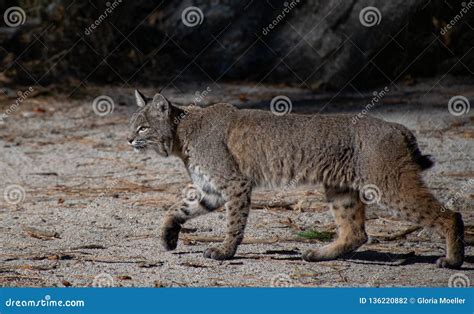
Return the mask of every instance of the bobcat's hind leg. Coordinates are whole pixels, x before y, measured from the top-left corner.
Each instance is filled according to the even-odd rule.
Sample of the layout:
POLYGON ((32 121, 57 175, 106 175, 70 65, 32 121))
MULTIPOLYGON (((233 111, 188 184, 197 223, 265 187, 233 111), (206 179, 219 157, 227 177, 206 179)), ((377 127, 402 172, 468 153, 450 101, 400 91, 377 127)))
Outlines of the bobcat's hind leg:
POLYGON ((362 245, 367 241, 367 235, 365 231, 365 211, 364 205, 361 201, 357 192, 353 190, 340 188, 325 187, 327 200, 332 204, 330 206, 333 213, 338 229, 338 236, 336 240, 330 244, 317 249, 309 250, 302 255, 303 260, 312 262, 336 259, 342 255, 353 251, 362 245))
POLYGON ((432 229, 445 238, 446 244, 446 256, 438 259, 436 263, 439 268, 458 268, 462 265, 464 258, 464 225, 461 214, 452 211, 444 207, 431 193, 424 185, 420 178, 411 173, 407 173, 401 178, 403 183, 397 193, 391 196, 387 205, 400 211, 406 219, 413 222, 432 229))
POLYGON ((442 218, 438 228, 444 234, 446 242, 446 257, 440 257, 436 263, 438 267, 443 268, 460 268, 463 263, 464 259, 464 252, 465 248, 464 237, 464 224, 460 213, 451 212, 450 210, 446 209, 446 216, 442 218))

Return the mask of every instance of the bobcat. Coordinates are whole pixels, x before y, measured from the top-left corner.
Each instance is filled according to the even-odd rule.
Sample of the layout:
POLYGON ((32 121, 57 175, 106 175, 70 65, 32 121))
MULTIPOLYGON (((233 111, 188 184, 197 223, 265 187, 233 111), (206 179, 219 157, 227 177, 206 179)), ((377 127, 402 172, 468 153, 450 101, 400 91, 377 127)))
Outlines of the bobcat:
POLYGON ((131 133, 127 142, 136 150, 152 149, 165 158, 171 155, 179 157, 184 163, 191 179, 200 196, 193 200, 184 198, 179 205, 168 210, 163 223, 161 236, 165 248, 170 251, 177 247, 178 237, 183 224, 188 220, 213 211, 225 205, 227 217, 227 230, 223 245, 208 248, 204 253, 205 257, 220 260, 231 259, 242 241, 250 208, 252 188, 258 185, 280 186, 296 178, 299 184, 313 185, 322 184, 338 228, 338 238, 332 243, 306 252, 301 256, 304 260, 313 262, 335 259, 358 248, 368 240, 364 225, 365 215, 364 187, 376 187, 378 205, 396 210, 409 220, 435 230, 446 239, 446 256, 437 260, 438 267, 458 268, 462 265, 464 257, 464 225, 460 214, 446 209, 429 191, 422 180, 421 172, 433 165, 429 157, 421 154, 414 135, 402 125, 366 116, 355 124, 348 115, 307 115, 291 114, 277 116, 268 111, 256 110, 239 110, 228 104, 217 104, 204 108, 195 106, 181 107, 173 105, 161 94, 156 94, 152 99, 135 90, 135 96, 139 108, 130 121, 131 133))

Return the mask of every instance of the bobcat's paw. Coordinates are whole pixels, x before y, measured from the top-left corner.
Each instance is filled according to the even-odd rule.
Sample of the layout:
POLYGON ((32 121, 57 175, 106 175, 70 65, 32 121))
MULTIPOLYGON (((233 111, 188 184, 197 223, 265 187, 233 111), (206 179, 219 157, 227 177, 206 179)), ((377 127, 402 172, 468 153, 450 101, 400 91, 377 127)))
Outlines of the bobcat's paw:
POLYGON ((332 259, 333 258, 327 258, 329 257, 320 250, 316 249, 313 249, 315 250, 308 250, 302 254, 302 259, 309 262, 315 262, 324 261, 332 259))
POLYGON ((445 268, 456 269, 460 268, 463 263, 463 260, 461 259, 458 261, 451 261, 445 257, 440 257, 436 262, 437 267, 441 268, 445 268))
POLYGON ((210 258, 216 260, 222 260, 231 259, 234 255, 234 253, 232 252, 227 251, 221 248, 213 247, 212 247, 205 250, 204 255, 205 258, 210 258))
POLYGON ((162 243, 165 249, 168 251, 176 249, 178 241, 179 235, 181 229, 181 225, 177 224, 173 224, 173 225, 164 226, 163 229, 162 233, 161 238, 162 243))

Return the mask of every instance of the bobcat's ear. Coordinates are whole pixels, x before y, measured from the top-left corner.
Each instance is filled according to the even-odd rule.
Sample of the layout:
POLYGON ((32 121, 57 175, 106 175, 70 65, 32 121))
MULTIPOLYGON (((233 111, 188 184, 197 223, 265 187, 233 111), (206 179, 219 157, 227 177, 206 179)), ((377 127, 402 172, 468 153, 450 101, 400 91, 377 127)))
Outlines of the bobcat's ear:
POLYGON ((152 106, 155 111, 156 109, 157 116, 163 118, 167 117, 169 113, 170 105, 168 101, 163 95, 159 94, 155 94, 152 101, 152 106))
POLYGON ((145 106, 147 101, 147 97, 140 92, 139 90, 135 90, 135 96, 137 104, 139 107, 143 107, 145 106))

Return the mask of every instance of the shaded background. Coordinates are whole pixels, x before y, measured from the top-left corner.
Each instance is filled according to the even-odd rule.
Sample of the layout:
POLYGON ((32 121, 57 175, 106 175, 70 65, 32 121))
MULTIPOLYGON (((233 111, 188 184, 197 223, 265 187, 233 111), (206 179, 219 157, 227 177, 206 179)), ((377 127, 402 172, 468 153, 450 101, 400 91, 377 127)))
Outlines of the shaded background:
POLYGON ((0 82, 7 85, 60 84, 71 86, 71 91, 88 84, 116 84, 123 85, 170 86, 198 80, 220 82, 241 80, 268 83, 283 83, 314 90, 331 90, 371 88, 401 81, 412 85, 419 78, 449 75, 462 78, 471 77, 474 72, 474 21, 472 9, 447 32, 440 31, 468 4, 462 1, 393 0, 389 1, 352 0, 344 1, 324 0, 292 1, 241 1, 237 0, 189 1, 46 1, 40 0, 22 1, 0 0, 0 9, 18 5, 26 11, 25 24, 13 28, 6 25, 4 19, 0 19, 0 82), (370 5, 377 7, 382 15, 379 24, 368 28, 359 21, 359 11, 370 5), (198 7, 203 14, 199 24, 193 27, 186 26, 182 20, 182 12, 190 6, 198 7), (286 6, 293 9, 271 30, 265 33, 264 28, 274 21, 286 6), (86 29, 110 7, 115 7, 90 33, 86 29))

